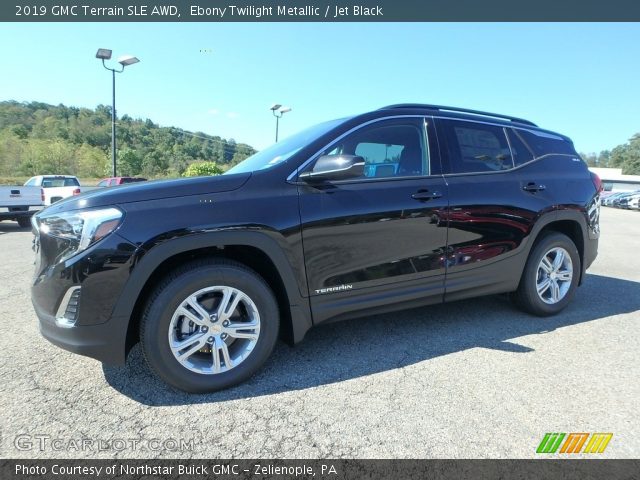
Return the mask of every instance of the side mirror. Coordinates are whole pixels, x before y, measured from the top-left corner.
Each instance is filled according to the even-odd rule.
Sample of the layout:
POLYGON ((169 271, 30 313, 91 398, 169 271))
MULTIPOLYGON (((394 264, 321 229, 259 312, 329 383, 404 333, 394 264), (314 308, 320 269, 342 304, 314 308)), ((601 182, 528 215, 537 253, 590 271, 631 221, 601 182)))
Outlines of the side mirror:
POLYGON ((342 155, 324 155, 319 157, 311 171, 304 172, 299 175, 300 179, 307 181, 342 180, 356 178, 360 177, 364 175, 365 160, 362 156, 340 154, 342 155))

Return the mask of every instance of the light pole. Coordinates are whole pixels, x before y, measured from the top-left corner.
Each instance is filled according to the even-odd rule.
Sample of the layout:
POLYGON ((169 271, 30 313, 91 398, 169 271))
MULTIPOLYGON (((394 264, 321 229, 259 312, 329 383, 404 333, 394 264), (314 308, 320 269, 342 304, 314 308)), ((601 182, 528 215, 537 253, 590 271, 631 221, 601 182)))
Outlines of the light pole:
POLYGON ((276 127, 275 142, 278 143, 279 120, 284 114, 293 110, 289 107, 282 106, 281 104, 274 104, 270 109, 275 117, 276 117, 276 127))
POLYGON ((123 72, 125 67, 139 62, 139 59, 130 55, 126 55, 119 58, 118 62, 122 66, 119 70, 107 67, 104 61, 111 59, 112 54, 112 50, 99 48, 96 54, 96 58, 101 59, 104 68, 112 72, 112 176, 117 177, 116 160, 116 119, 115 96, 115 74, 123 72))

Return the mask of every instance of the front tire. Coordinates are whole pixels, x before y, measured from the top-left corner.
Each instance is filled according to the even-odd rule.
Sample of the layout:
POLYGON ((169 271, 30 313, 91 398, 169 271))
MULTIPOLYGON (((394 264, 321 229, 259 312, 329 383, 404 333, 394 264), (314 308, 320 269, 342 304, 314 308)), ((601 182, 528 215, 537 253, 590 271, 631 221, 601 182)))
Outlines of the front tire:
POLYGON ((272 291, 257 273, 239 263, 222 259, 190 263, 172 272, 154 291, 147 303, 140 325, 140 338, 143 354, 151 370, 168 384, 185 391, 195 393, 213 392, 238 384, 252 376, 265 362, 271 353, 278 337, 279 323, 278 305, 272 291))
POLYGON ((581 272, 581 265, 579 252, 571 239, 562 233, 551 233, 544 236, 534 247, 528 258, 518 289, 514 294, 515 303, 526 312, 539 316, 549 316, 557 314, 569 304, 575 293, 581 272))

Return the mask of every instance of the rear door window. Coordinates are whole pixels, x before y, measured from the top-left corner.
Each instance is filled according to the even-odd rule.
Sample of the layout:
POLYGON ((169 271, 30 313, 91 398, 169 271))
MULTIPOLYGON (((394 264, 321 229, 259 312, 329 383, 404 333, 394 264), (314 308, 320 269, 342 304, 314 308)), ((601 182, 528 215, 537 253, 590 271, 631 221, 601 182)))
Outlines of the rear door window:
POLYGON ((513 161, 505 133, 502 127, 480 123, 455 120, 439 120, 439 134, 445 138, 449 161, 449 173, 470 173, 500 171, 513 168, 513 161))

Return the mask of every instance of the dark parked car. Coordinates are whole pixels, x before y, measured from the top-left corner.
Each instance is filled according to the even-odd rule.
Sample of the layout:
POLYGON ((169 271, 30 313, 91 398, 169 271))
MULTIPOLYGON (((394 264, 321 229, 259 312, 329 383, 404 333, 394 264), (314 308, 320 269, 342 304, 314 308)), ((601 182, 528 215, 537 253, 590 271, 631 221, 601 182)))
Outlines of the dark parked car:
POLYGON ((110 177, 101 180, 97 185, 99 187, 105 187, 116 186, 131 183, 142 182, 147 180, 146 178, 136 177, 110 177))
POLYGON ((630 199, 636 195, 640 194, 640 191, 631 191, 623 193, 615 198, 611 203, 611 205, 617 208, 629 209, 629 203, 630 199))
POLYGON ((366 316, 482 295, 510 292, 517 306, 539 317, 556 314, 567 306, 598 251, 600 179, 588 171, 569 138, 540 128, 524 119, 455 108, 414 104, 389 106, 373 112, 319 124, 256 154, 222 175, 137 184, 91 192, 55 204, 34 217, 36 263, 32 297, 43 335, 57 346, 110 363, 123 364, 130 349, 139 340, 150 368, 169 384, 191 392, 213 391, 239 383, 252 375, 268 358, 279 335, 293 343, 300 341, 311 327, 334 320, 366 316))
POLYGON ((604 206, 614 206, 614 204, 617 200, 619 198, 627 194, 629 192, 615 192, 610 194, 605 197, 601 197, 601 204, 604 206))

